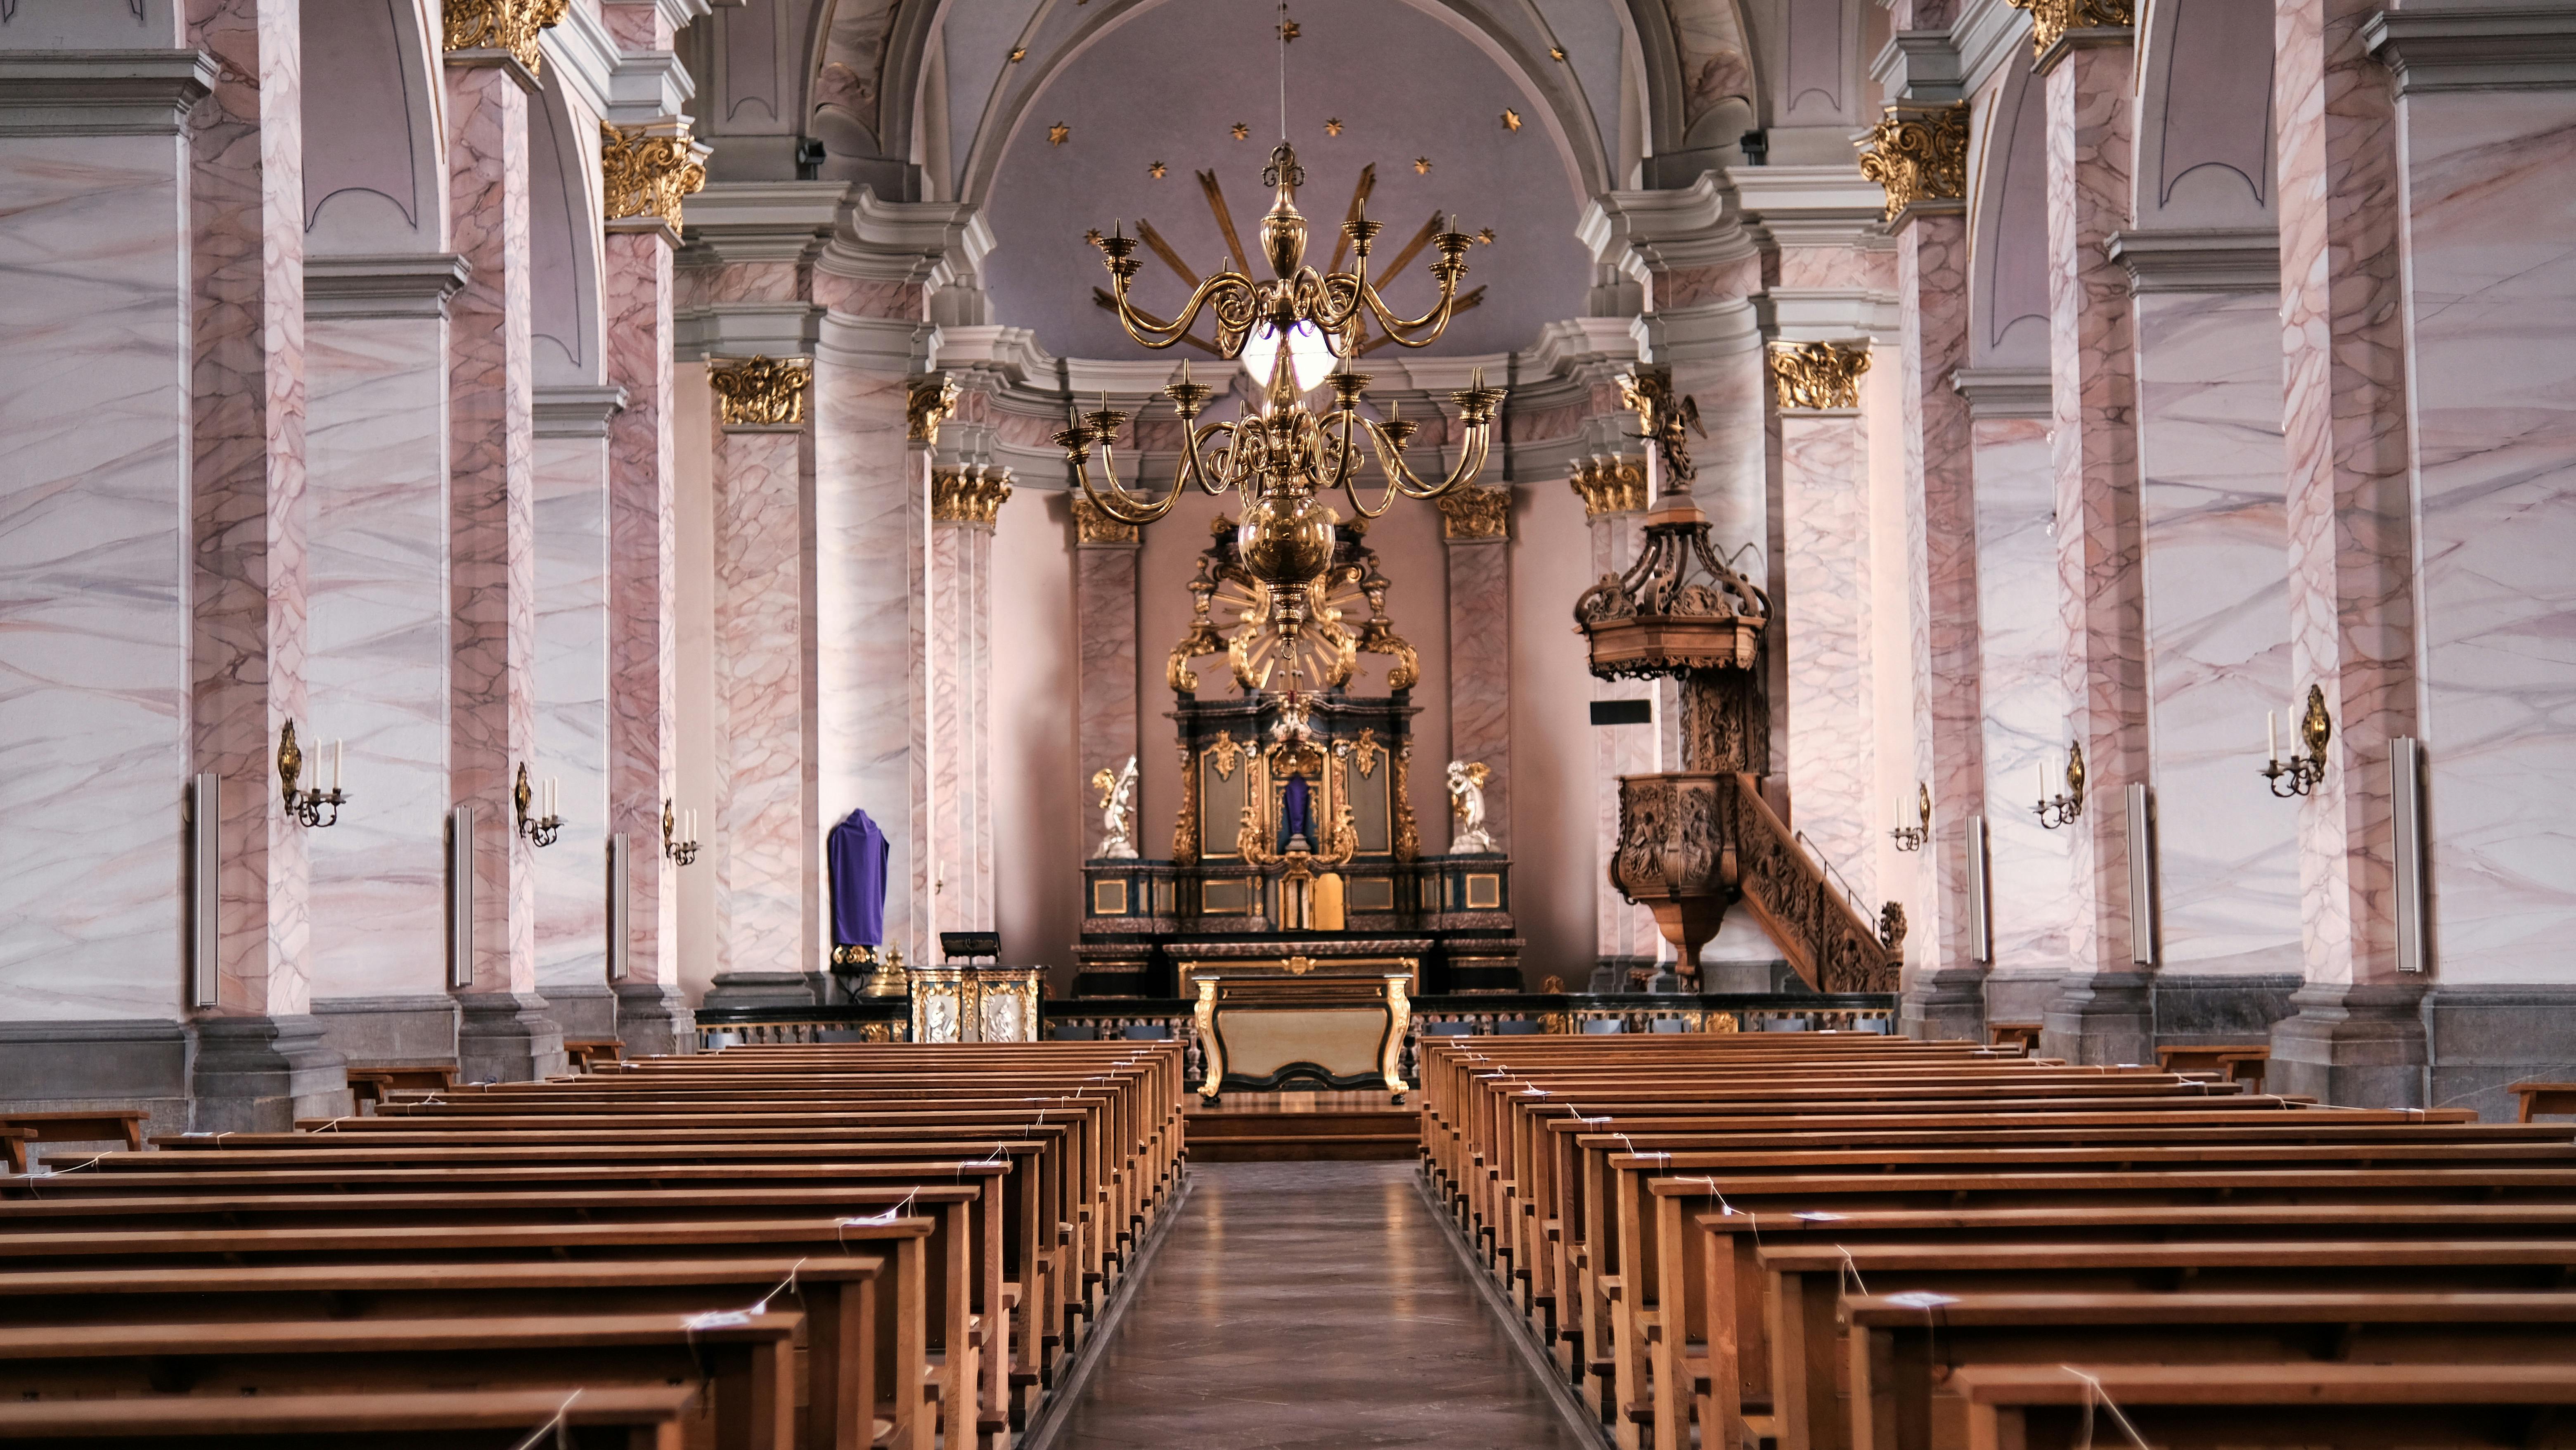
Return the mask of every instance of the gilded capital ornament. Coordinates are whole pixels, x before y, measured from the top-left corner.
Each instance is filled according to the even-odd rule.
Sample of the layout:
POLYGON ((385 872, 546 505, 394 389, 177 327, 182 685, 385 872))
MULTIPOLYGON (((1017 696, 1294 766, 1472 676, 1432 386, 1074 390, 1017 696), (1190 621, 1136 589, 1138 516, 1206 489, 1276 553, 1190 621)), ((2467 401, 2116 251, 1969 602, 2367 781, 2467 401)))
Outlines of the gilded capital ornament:
POLYGON ((1596 455, 1570 464, 1569 485, 1582 501, 1588 520, 1613 514, 1642 512, 1647 507, 1645 470, 1641 457, 1596 455))
POLYGON ((569 8, 569 0, 447 0, 443 7, 443 51, 506 51, 533 75, 541 71, 540 32, 559 23, 569 8))
POLYGON ((913 442, 936 445, 941 425, 956 413, 960 398, 960 389, 954 378, 944 374, 932 374, 912 381, 908 386, 906 403, 908 439, 913 442))
POLYGON ((1501 539, 1508 537, 1508 517, 1511 495, 1510 488, 1468 484, 1438 497, 1434 502, 1443 517, 1444 538, 1451 540, 1501 539))
POLYGON ((682 225, 682 199, 701 190, 706 183, 705 148, 690 139, 684 122, 675 129, 620 126, 602 122, 603 217, 609 221, 654 216, 676 230, 682 225))
POLYGON ((1769 364, 1779 408, 1804 410, 1851 409, 1859 407, 1859 379, 1871 366, 1867 344, 1772 342, 1769 346, 1769 364))
POLYGON ((1077 542, 1082 545, 1132 545, 1139 542, 1140 531, 1138 526, 1120 521, 1095 505, 1086 496, 1076 493, 1071 496, 1070 505, 1077 532, 1077 542))
POLYGON ((1009 469, 994 470, 979 466, 935 469, 932 480, 931 509, 934 521, 966 524, 987 528, 994 526, 1000 506, 1013 494, 1009 469))
POLYGON ((1910 206, 1937 201, 1963 201, 1966 194, 1966 163, 1968 140, 1968 105, 1964 101, 1931 108, 1892 106, 1863 141, 1859 167, 1865 177, 1883 187, 1885 198, 1884 219, 1892 223, 1910 206))
POLYGON ((757 354, 745 362, 711 364, 708 382, 719 398, 722 422, 725 426, 796 425, 805 421, 805 395, 812 379, 812 361, 800 358, 776 359, 757 354))
POLYGON ((2130 27, 2135 24, 2135 0, 2006 0, 2012 8, 2029 10, 2031 14, 2034 54, 2044 54, 2071 30, 2130 27))

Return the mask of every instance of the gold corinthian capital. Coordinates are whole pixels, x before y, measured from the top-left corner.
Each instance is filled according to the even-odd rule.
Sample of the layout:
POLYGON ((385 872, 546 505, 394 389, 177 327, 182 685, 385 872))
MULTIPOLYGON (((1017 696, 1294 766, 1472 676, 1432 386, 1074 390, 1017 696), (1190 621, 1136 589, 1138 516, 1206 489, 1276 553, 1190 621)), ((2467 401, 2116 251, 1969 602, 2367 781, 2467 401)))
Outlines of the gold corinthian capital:
POLYGON ((1595 455, 1569 465, 1569 485, 1583 502, 1588 520, 1612 514, 1642 512, 1648 503, 1643 459, 1628 455, 1595 455))
POLYGON ((569 0, 448 0, 443 7, 443 50, 448 51, 506 51, 533 75, 541 70, 540 32, 559 23, 569 8, 569 0))
POLYGON ((2127 27, 2135 24, 2135 0, 2007 0, 2012 8, 2029 10, 2032 14, 2032 31, 2034 54, 2044 54, 2070 30, 2127 27))
POLYGON ((1882 187, 1885 194, 1884 219, 1893 223, 1907 208, 1929 202, 1962 201, 1965 196, 1969 106, 1963 101, 1937 107, 1891 106, 1866 138, 1857 143, 1863 151, 1858 164, 1864 176, 1882 187))
POLYGON ((691 140, 684 121, 674 126, 628 127, 602 123, 602 159, 604 216, 610 222, 653 215, 676 231, 682 224, 682 199, 701 190, 706 183, 705 148, 691 140))
POLYGON ((806 358, 772 359, 758 354, 746 361, 710 365, 709 383, 720 399, 721 420, 725 426, 794 425, 804 422, 806 393, 812 377, 812 362, 806 358))
POLYGON ((1444 538, 1451 540, 1495 539, 1507 537, 1511 490, 1507 487, 1490 487, 1469 483, 1438 497, 1434 502, 1444 521, 1444 538))
POLYGON ((994 470, 979 466, 935 469, 932 480, 931 509, 933 520, 989 528, 995 524, 999 508, 1013 494, 1009 469, 994 470))
POLYGON ((1867 344, 1772 342, 1769 346, 1769 364, 1779 408, 1801 410, 1850 409, 1859 407, 1859 379, 1871 366, 1867 344))

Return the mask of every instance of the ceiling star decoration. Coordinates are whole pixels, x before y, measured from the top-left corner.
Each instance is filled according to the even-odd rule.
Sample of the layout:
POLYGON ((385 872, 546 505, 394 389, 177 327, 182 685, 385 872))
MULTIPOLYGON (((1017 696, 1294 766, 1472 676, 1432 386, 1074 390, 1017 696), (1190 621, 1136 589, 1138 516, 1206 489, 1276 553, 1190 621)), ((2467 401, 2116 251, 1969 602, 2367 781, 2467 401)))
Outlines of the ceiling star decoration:
POLYGON ((1344 129, 1344 122, 1338 117, 1329 117, 1323 122, 1326 133, 1329 137, 1338 137, 1344 129))
POLYGON ((1522 128, 1523 121, 1516 109, 1507 107, 1501 114, 1501 123, 1506 130, 1515 133, 1522 128))
POLYGON ((1450 229, 1430 238, 1438 297, 1421 317, 1402 318, 1386 306, 1369 275, 1371 247, 1382 228, 1359 207, 1341 229, 1354 257, 1353 270, 1322 273, 1306 261, 1308 226, 1294 200, 1305 175, 1289 142, 1280 142, 1262 178, 1276 195, 1257 232, 1258 250, 1274 277, 1256 282, 1247 268, 1207 276, 1169 322, 1139 312, 1128 298, 1139 242, 1117 227, 1102 245, 1121 326, 1137 342, 1156 351, 1184 341, 1202 311, 1214 316, 1218 357, 1243 360, 1263 389, 1258 411, 1233 421, 1196 422, 1216 391, 1182 376, 1163 390, 1182 422, 1180 474, 1159 499, 1120 483, 1111 446, 1130 416, 1103 403, 1055 435, 1091 504, 1124 524, 1149 525, 1168 515, 1189 491, 1239 495, 1243 508, 1236 544, 1247 574, 1267 589, 1266 623, 1292 660, 1286 693, 1296 697, 1295 642, 1314 626, 1308 600, 1334 558, 1340 515, 1319 497, 1339 487, 1361 519, 1378 518, 1400 497, 1434 500, 1471 484, 1484 467, 1505 390, 1485 386, 1481 368, 1449 400, 1457 408, 1456 461, 1444 476, 1424 478, 1405 459, 1406 444, 1422 425, 1391 404, 1382 423, 1360 412, 1370 378, 1348 368, 1361 353, 1361 321, 1373 320, 1385 339, 1413 349, 1433 343, 1456 313, 1472 237, 1450 229), (1374 505, 1362 499, 1358 474, 1372 456, 1386 483, 1374 505), (1320 415, 1307 409, 1305 394, 1329 383, 1333 400, 1320 415), (1100 454, 1100 480, 1093 479, 1093 453, 1100 454))
POLYGON ((1301 31, 1299 24, 1292 19, 1283 19, 1279 28, 1279 34, 1283 44, 1292 42, 1300 37, 1301 31))
POLYGON ((1567 59, 1567 52, 1562 46, 1552 45, 1550 49, 1551 58, 1562 63, 1567 59))
POLYGON ((1009 52, 1008 60, 1012 65, 1023 61, 1028 51, 1025 46, 1016 46, 1009 52))
POLYGON ((1084 234, 1084 240, 1095 247, 1101 246, 1104 240, 1103 235, 1097 228, 1090 228, 1084 234))
POLYGON ((1426 175, 1432 168, 1432 163, 1428 157, 1416 157, 1412 163, 1417 174, 1426 175))
POLYGON ((1495 241, 1496 235, 1494 228, 1489 226, 1479 230, 1476 239, 1481 244, 1491 244, 1495 241))
POLYGON ((1066 143, 1070 135, 1069 124, 1059 121, 1049 127, 1047 135, 1051 145, 1060 146, 1066 143))
POLYGON ((1231 125, 1230 132, 1232 138, 1239 141, 1247 139, 1249 134, 1248 123, 1238 122, 1231 125))
POLYGON ((1167 168, 1164 162, 1158 160, 1151 163, 1148 168, 1149 177, 1159 180, 1166 176, 1167 168))

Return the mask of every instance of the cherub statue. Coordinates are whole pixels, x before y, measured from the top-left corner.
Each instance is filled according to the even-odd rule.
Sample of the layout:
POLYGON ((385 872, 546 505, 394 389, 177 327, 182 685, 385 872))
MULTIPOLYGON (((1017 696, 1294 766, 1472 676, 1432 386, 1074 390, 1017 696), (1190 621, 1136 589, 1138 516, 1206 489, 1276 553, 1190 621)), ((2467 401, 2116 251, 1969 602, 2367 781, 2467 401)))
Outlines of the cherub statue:
POLYGON ((1486 829, 1483 787, 1490 776, 1489 767, 1482 762, 1451 761, 1447 768, 1447 787, 1450 794, 1454 825, 1450 854, 1494 854, 1498 850, 1486 829))
POLYGON ((1137 779, 1138 762, 1132 754, 1122 771, 1114 773, 1105 767, 1096 772, 1091 781, 1094 790, 1100 793, 1099 806, 1103 814, 1103 839, 1096 859, 1134 859, 1138 853, 1132 841, 1133 812, 1132 797, 1137 779))

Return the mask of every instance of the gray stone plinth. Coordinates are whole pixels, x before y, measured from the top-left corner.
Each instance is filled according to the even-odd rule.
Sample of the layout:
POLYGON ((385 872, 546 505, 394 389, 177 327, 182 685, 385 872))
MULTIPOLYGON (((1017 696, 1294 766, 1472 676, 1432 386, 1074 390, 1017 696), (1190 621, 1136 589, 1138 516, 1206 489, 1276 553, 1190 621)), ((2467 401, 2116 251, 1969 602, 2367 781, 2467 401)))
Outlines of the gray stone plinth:
POLYGON ((323 1026, 310 1015, 202 1017, 193 1024, 197 1047, 191 1079, 195 1099, 194 1130, 218 1132, 277 1132, 291 1130, 298 1118, 343 1116, 353 1112, 344 1059, 327 1045, 323 1026))
POLYGON ((694 1017, 683 996, 674 988, 658 983, 622 982, 614 984, 617 1008, 616 1033, 629 1057, 680 1054, 695 1051, 694 1017))
POLYGON ((165 1019, 0 1021, 0 1110, 71 1111, 105 1108, 138 1108, 149 1114, 144 1126, 147 1134, 179 1133, 192 1127, 189 1079, 189 1037, 182 1023, 165 1019))
POLYGON ((2576 985, 2500 985, 2434 987, 2423 1007, 2430 1071, 2430 1107, 2473 1108, 2490 1121, 2512 1121, 2518 1110, 2518 1100, 2504 1089, 2516 1081, 2567 1081, 2576 1078, 2576 985))
POLYGON ((354 1067, 453 1066, 457 1059, 458 1012, 455 997, 442 995, 380 996, 317 999, 312 1005, 312 1016, 323 1029, 325 1043, 354 1067))
POLYGON ((830 990, 829 978, 819 973, 785 972, 731 972, 716 974, 702 1004, 709 1008, 803 1006, 821 1005, 830 990))
POLYGON ((2318 984, 2302 988, 2291 998, 2296 1014, 2273 1024, 2266 1088, 2285 1094, 2312 1096, 2329 1103, 2352 1107, 2393 1108, 2424 1106, 2427 1045, 2422 1006, 2426 986, 2419 983, 2379 985, 2318 984))
POLYGON ((2056 969, 2042 970, 1995 968, 1987 971, 1983 988, 1984 1015, 1986 1022, 2041 1022, 2049 1005, 2057 996, 2066 974, 2056 969))
POLYGON ((600 1040, 618 1036, 619 1000, 608 982, 603 979, 594 983, 586 981, 579 986, 557 985, 543 988, 546 1015, 558 1024, 566 1039, 600 1040))
POLYGON ((1918 1041, 1985 1041, 1985 972, 1975 968, 1952 968, 1919 972, 1901 1000, 1898 1031, 1918 1041))
POLYGON ((2160 973, 2154 982, 2155 1040, 2161 1046, 2208 1044, 2262 1043, 2268 1040, 2273 1024, 2295 1012, 2292 999, 2303 984, 2298 975, 2273 973, 2236 975, 2160 973))
POLYGON ((546 1014, 547 1004, 541 997, 508 993, 460 993, 455 999, 459 1007, 458 1068, 463 1082, 525 1081, 564 1074, 568 1067, 561 1027, 546 1014))
POLYGON ((2154 1064, 2155 1056, 2151 974, 2139 972, 2068 973, 2042 1014, 2041 1055, 2083 1065, 2154 1064))

